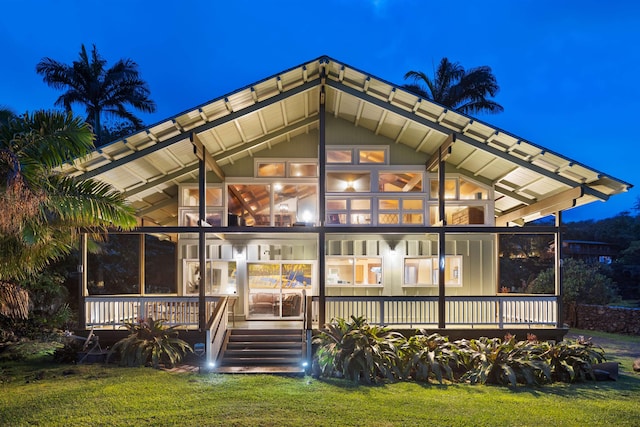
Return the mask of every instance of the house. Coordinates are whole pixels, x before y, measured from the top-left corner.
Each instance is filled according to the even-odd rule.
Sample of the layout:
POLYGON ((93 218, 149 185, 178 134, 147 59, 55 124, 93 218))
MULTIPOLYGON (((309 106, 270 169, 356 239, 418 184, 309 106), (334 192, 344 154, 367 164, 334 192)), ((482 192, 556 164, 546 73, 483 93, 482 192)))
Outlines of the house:
POLYGON ((618 255, 619 249, 617 245, 605 242, 578 240, 573 240, 565 239, 563 242, 563 254, 567 257, 583 260, 586 264, 611 264, 614 259, 618 255))
MULTIPOLYGON (((184 112, 96 150, 88 157, 64 166, 63 173, 107 182, 123 193, 137 212, 140 226, 132 232, 111 231, 107 243, 120 248, 97 255, 88 254, 89 234, 82 236, 81 285, 81 323, 84 328, 121 330, 124 323, 152 315, 193 330, 206 341, 208 357, 216 358, 231 322, 270 321, 271 328, 295 323, 309 332, 336 317, 365 316, 370 322, 402 329, 425 327, 448 334, 492 331, 497 334, 520 329, 556 336, 566 333, 560 313, 562 286, 559 274, 554 295, 500 294, 498 241, 501 234, 536 233, 561 244, 562 211, 627 191, 631 185, 512 134, 419 97, 397 86, 324 55, 184 112), (549 214, 556 217, 554 226, 519 227, 549 214)), ((561 253, 557 251, 552 263, 559 269, 561 253)))

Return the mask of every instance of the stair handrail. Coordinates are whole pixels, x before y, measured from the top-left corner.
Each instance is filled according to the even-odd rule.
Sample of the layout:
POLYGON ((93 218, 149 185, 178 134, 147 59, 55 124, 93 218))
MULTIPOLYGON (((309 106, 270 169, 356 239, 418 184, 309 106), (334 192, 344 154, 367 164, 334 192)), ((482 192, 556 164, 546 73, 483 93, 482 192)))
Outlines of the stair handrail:
POLYGON ((214 310, 207 324, 206 337, 206 352, 207 364, 210 366, 217 358, 223 345, 228 325, 228 317, 227 310, 229 298, 226 296, 221 298, 216 305, 214 310))

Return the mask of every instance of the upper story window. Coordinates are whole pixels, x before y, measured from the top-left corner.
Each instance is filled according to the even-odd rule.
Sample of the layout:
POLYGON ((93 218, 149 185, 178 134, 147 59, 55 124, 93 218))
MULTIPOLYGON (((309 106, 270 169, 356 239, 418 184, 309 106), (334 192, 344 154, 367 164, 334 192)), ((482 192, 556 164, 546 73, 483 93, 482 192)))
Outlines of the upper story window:
POLYGON ((326 160, 327 164, 364 164, 362 165, 378 164, 383 165, 388 163, 388 147, 381 147, 375 146, 371 147, 355 146, 328 146, 326 150, 326 160))
POLYGON ((423 174, 419 172, 379 172, 378 177, 378 192, 423 192, 423 174))
POLYGON ((256 159, 254 168, 256 177, 278 177, 301 178, 318 177, 317 167, 317 163, 315 160, 311 160, 306 159, 281 161, 273 159, 256 159))

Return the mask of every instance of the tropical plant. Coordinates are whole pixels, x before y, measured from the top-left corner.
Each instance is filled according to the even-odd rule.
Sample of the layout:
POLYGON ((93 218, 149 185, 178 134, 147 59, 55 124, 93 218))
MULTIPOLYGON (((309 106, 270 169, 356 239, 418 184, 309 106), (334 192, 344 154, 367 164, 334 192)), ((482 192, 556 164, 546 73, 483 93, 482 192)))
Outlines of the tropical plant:
POLYGON ((516 341, 514 336, 508 335, 504 339, 483 337, 467 341, 463 340, 457 342, 460 348, 467 355, 468 371, 460 378, 471 383, 506 385, 515 386, 519 383, 525 383, 529 386, 551 381, 551 374, 549 366, 543 357, 546 347, 536 341, 516 341))
POLYGON ((83 43, 78 60, 69 65, 47 57, 43 58, 36 66, 37 73, 42 75, 45 83, 56 89, 67 90, 56 100, 55 105, 63 107, 70 112, 73 104, 80 104, 85 107, 87 115, 87 122, 92 125, 99 141, 102 131, 101 124, 101 114, 105 114, 119 118, 129 122, 137 129, 142 126, 142 121, 125 107, 129 105, 140 111, 150 113, 156 111, 156 104, 149 98, 150 92, 146 82, 141 79, 137 64, 130 59, 122 59, 118 61, 110 68, 106 68, 107 62, 99 55, 95 44, 89 56, 83 43))
POLYGON ((185 353, 194 351, 190 345, 178 337, 179 332, 177 326, 167 327, 162 319, 158 320, 148 318, 136 323, 126 323, 126 327, 130 332, 129 336, 118 341, 109 352, 108 360, 115 354, 119 355, 121 366, 133 366, 150 365, 155 368, 159 367, 161 363, 169 366, 173 366, 181 361, 185 353))
POLYGON ((396 343, 405 339, 402 335, 377 326, 369 325, 364 317, 357 317, 351 316, 351 322, 344 319, 337 319, 325 326, 319 335, 314 341, 319 347, 316 353, 316 360, 320 368, 322 375, 344 377, 350 380, 368 383, 377 383, 381 377, 390 380, 395 380, 401 377, 396 343))
POLYGON ((400 344, 400 356, 402 363, 403 378, 412 378, 417 381, 427 381, 434 379, 441 383, 445 379, 454 380, 454 368, 460 364, 459 354, 457 346, 449 341, 448 338, 437 333, 429 334, 424 330, 420 330, 419 332, 400 344))
POLYGON ((551 376, 554 381, 569 382, 582 381, 590 379, 595 381, 595 376, 593 370, 593 364, 603 362, 605 359, 604 350, 600 347, 594 345, 591 341, 582 338, 575 340, 566 340, 550 346, 545 355, 551 369, 551 376))
MULTIPOLYGON (((26 294, 20 292, 19 282, 39 272, 53 261, 70 252, 76 242, 75 228, 80 227, 90 227, 100 231, 115 226, 126 229, 137 225, 133 209, 127 205, 122 195, 106 184, 91 180, 81 180, 59 174, 56 169, 65 163, 86 155, 94 149, 92 133, 87 124, 69 114, 55 112, 39 111, 34 113, 8 117, 6 121, 0 121, 0 235, 0 294, 0 304, 16 300, 6 294, 11 291, 14 297, 26 294)), ((18 310, 16 314, 22 314, 24 310, 18 310)), ((23 301, 22 306, 29 303, 23 301)))
POLYGON ((470 114, 483 112, 488 113, 498 113, 504 110, 502 106, 496 102, 486 98, 495 96, 500 89, 490 67, 482 66, 466 70, 458 63, 452 63, 446 57, 441 60, 432 77, 421 71, 408 71, 403 78, 413 80, 413 83, 404 85, 405 88, 425 98, 465 114, 470 114))

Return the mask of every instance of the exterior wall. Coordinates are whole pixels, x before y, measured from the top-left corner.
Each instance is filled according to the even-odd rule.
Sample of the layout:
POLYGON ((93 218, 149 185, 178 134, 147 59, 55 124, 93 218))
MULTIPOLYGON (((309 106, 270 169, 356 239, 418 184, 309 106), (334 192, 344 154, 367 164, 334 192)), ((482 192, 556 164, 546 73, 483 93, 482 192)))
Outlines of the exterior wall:
POLYGON ((426 154, 421 152, 419 153, 404 144, 397 144, 393 141, 361 127, 355 127, 352 123, 332 117, 327 117, 326 141, 327 145, 343 145, 388 146, 390 151, 390 165, 418 165, 423 167, 428 158, 426 154))
MULTIPOLYGON (((395 241, 385 235, 367 235, 353 236, 348 239, 339 238, 331 234, 327 238, 327 256, 381 256, 383 273, 381 286, 326 286, 326 296, 438 296, 438 285, 418 286, 404 286, 404 258, 437 256, 437 238, 428 239, 407 236, 402 238, 395 237, 395 241), (395 247, 395 253, 391 252, 395 247)), ((497 293, 497 281, 495 239, 492 234, 476 234, 474 235, 447 235, 446 256, 458 256, 462 257, 461 286, 446 286, 446 296, 493 295, 497 293)))

